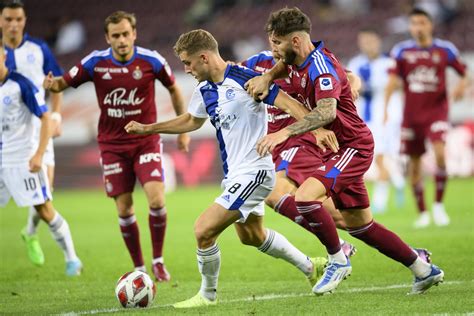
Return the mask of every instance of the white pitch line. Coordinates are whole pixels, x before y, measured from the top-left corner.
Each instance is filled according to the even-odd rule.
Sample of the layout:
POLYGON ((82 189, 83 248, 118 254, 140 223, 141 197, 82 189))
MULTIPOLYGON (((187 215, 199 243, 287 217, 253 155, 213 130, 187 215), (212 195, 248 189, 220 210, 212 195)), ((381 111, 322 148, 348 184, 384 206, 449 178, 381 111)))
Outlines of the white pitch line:
MULTIPOLYGON (((311 297, 315 295, 311 293, 291 293, 287 294, 269 294, 236 299, 223 300, 219 300, 219 304, 233 303, 255 301, 277 300, 281 299, 303 297, 311 297)), ((367 287, 359 288, 353 288, 335 291, 335 293, 352 293, 373 292, 390 290, 410 287, 412 285, 406 284, 395 284, 397 285, 367 287)), ((87 311, 70 312, 57 314, 57 315, 64 316, 91 315, 102 313, 109 313, 126 312, 127 310, 123 308, 111 308, 109 309, 98 309, 87 311)), ((443 286, 450 285, 456 285, 465 283, 474 282, 474 279, 469 281, 447 281, 442 283, 443 286)), ((160 305, 152 306, 147 309, 153 309, 171 307, 173 304, 167 304, 165 305, 160 305)))

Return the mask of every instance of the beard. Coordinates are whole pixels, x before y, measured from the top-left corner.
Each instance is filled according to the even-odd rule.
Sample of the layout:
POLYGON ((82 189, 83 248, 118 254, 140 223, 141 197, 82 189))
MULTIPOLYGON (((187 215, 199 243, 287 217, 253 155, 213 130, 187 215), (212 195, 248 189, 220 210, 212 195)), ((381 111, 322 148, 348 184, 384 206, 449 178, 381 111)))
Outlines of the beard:
POLYGON ((285 55, 282 59, 285 64, 290 65, 294 64, 294 62, 296 58, 296 53, 291 49, 287 49, 289 50, 285 51, 285 55))

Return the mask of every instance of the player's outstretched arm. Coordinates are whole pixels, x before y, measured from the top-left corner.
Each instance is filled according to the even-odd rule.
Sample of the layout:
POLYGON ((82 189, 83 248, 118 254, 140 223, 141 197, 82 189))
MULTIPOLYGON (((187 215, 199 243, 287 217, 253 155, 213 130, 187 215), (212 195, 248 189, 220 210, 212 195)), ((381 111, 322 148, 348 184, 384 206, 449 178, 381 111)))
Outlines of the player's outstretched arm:
POLYGON ((399 79, 397 75, 390 72, 387 84, 385 88, 384 101, 384 114, 383 121, 385 124, 388 120, 388 105, 391 97, 394 92, 398 87, 399 83, 399 79))
POLYGON ((43 82, 43 87, 47 90, 58 93, 64 90, 69 87, 69 86, 65 80, 62 76, 58 77, 54 77, 54 75, 50 71, 47 76, 45 78, 43 82))
MULTIPOLYGON (((167 88, 170 94, 171 99, 174 110, 177 116, 181 115, 186 113, 184 98, 181 90, 176 83, 167 88)), ((178 134, 177 144, 178 142, 178 149, 185 152, 189 151, 190 136, 186 133, 178 134)))
POLYGON ((41 169, 43 156, 46 150, 47 145, 50 137, 51 137, 50 124, 50 112, 44 112, 41 117, 41 123, 39 143, 38 147, 35 153, 31 158, 29 162, 29 168, 30 172, 36 173, 41 169))
POLYGON ((272 82, 277 79, 287 77, 288 75, 285 64, 280 60, 272 69, 260 76, 257 76, 249 80, 245 83, 244 87, 249 94, 256 100, 261 100, 265 99, 269 92, 269 88, 272 82))
POLYGON ((59 93, 51 93, 50 95, 51 109, 51 134, 53 138, 56 137, 60 136, 62 132, 61 122, 62 122, 61 110, 63 95, 60 91, 59 93))
POLYGON ((457 101, 461 100, 464 96, 466 90, 469 85, 469 79, 466 71, 466 74, 462 77, 461 77, 459 81, 453 90, 451 94, 452 99, 456 102, 457 101))
POLYGON ((192 116, 189 112, 181 115, 174 119, 163 122, 151 124, 142 124, 135 121, 131 121, 124 127, 127 133, 134 134, 156 134, 160 133, 167 134, 179 134, 189 132, 198 129, 203 125, 207 118, 200 118, 192 116))

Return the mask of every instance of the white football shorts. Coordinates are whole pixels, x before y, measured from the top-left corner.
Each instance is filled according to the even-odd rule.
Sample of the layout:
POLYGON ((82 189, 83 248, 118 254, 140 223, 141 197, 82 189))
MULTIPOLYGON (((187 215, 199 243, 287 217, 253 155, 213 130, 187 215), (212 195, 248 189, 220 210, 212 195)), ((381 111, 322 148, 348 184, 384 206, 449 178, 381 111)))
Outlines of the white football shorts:
POLYGON ((46 167, 44 164, 40 171, 36 173, 29 172, 28 167, 16 167, 0 168, 0 206, 5 206, 9 201, 12 196, 18 207, 24 207, 44 204, 48 200, 52 200, 52 195, 50 190, 49 183, 46 172, 45 173, 46 167))
POLYGON ((254 172, 238 175, 232 178, 224 179, 221 185, 224 189, 221 195, 215 199, 215 202, 228 210, 238 210, 241 214, 241 218, 236 222, 244 223, 250 214, 253 214, 257 216, 264 216, 264 200, 273 189, 275 182, 275 170, 259 170, 254 172))

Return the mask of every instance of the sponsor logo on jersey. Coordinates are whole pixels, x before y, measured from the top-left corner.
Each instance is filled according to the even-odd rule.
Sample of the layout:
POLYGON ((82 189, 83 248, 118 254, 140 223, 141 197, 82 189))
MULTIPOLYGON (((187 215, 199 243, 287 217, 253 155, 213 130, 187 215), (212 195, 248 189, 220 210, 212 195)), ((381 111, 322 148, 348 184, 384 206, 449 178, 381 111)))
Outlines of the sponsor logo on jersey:
POLYGON ((135 80, 139 80, 143 77, 143 73, 138 66, 137 66, 135 70, 133 71, 132 75, 135 80))
POLYGON ((232 89, 228 89, 226 92, 226 98, 229 100, 231 100, 235 98, 235 91, 232 89))
POLYGON ((324 91, 325 90, 332 90, 333 88, 333 86, 331 78, 324 77, 326 78, 319 78, 320 88, 320 89, 324 91))
POLYGON ((5 96, 3 99, 3 103, 6 105, 10 105, 12 102, 12 98, 9 96, 5 96))
POLYGON ((106 72, 102 77, 102 79, 107 80, 111 80, 112 78, 112 77, 109 72, 106 72))
POLYGON ((439 81, 436 71, 436 67, 430 67, 423 65, 417 67, 408 74, 407 79, 408 85, 410 92, 416 93, 420 93, 436 91, 439 81))
POLYGON ((108 73, 106 72, 113 73, 129 73, 128 69, 125 67, 114 67, 110 68, 106 67, 94 67, 94 72, 103 73, 108 73))
POLYGON ((148 163, 152 161, 159 162, 161 161, 161 157, 160 153, 146 153, 148 154, 144 154, 140 155, 139 160, 139 164, 141 164, 148 163))
POLYGON ((77 75, 79 70, 77 66, 72 67, 69 71, 69 74, 71 78, 73 78, 77 75))
POLYGON ((157 169, 155 169, 149 174, 153 177, 160 177, 161 175, 160 171, 157 169))
POLYGON ((406 51, 402 54, 402 58, 406 59, 408 63, 416 63, 417 61, 417 59, 430 59, 430 52, 426 51, 406 51))
POLYGON ((123 88, 117 88, 108 93, 105 97, 103 103, 106 105, 120 106, 121 105, 130 105, 134 106, 139 105, 143 102, 145 98, 140 98, 135 96, 137 92, 138 88, 136 88, 130 91, 128 97, 125 97, 126 93, 127 93, 127 89, 123 88))

